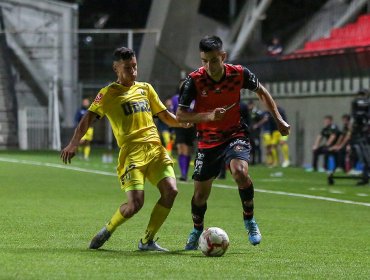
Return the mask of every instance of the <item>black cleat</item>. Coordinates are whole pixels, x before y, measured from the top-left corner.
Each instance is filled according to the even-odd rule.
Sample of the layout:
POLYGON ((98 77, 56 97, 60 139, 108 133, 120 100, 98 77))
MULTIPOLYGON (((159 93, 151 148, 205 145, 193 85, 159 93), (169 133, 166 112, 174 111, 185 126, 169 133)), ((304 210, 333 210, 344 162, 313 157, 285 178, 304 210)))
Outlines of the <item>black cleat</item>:
POLYGON ((106 228, 107 227, 103 227, 92 240, 90 244, 89 249, 98 249, 103 246, 106 241, 110 238, 111 234, 106 228))

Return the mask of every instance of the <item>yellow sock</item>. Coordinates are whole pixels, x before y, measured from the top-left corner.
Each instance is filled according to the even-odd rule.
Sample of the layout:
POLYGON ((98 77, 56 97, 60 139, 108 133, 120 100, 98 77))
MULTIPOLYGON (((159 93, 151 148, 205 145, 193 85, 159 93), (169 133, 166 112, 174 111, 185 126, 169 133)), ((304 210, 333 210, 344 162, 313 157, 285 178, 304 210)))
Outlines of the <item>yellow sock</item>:
POLYGON ((90 145, 86 145, 85 147, 84 145, 83 151, 84 155, 84 159, 88 159, 90 154, 91 149, 90 145))
POLYGON ((123 217, 120 211, 120 207, 114 214, 110 220, 106 225, 107 230, 111 233, 113 233, 116 229, 119 226, 123 223, 128 220, 127 218, 123 217))
POLYGON ((144 244, 153 239, 155 235, 166 219, 171 209, 169 208, 164 207, 157 203, 154 207, 152 211, 150 219, 146 230, 145 235, 142 239, 142 243, 144 244))
POLYGON ((281 149, 284 161, 288 161, 289 159, 289 147, 287 143, 284 143, 281 147, 281 149))
POLYGON ((277 151, 275 147, 273 147, 271 151, 272 159, 272 164, 274 165, 278 164, 278 156, 277 151))

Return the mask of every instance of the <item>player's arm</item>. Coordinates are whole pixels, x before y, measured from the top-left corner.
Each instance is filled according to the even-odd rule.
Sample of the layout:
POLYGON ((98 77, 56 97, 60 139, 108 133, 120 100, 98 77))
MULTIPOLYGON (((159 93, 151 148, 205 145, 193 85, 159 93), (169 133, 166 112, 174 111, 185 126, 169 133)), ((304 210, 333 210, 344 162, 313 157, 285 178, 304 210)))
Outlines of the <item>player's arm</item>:
POLYGON ((224 108, 217 108, 212 111, 208 112, 198 112, 200 113, 192 112, 188 111, 188 109, 179 105, 179 106, 176 113, 176 117, 180 123, 194 123, 207 122, 220 120, 224 118, 226 111, 224 108))
POLYGON ((336 137, 336 133, 332 133, 329 137, 327 142, 326 145, 327 146, 329 147, 330 146, 333 144, 334 144, 334 142, 337 136, 336 137))
POLYGON ((247 68, 243 66, 243 83, 242 87, 255 92, 258 96, 260 100, 265 106, 271 114, 275 120, 277 124, 279 132, 284 136, 289 134, 290 130, 290 125, 286 122, 285 122, 283 118, 279 112, 276 104, 267 89, 262 86, 259 82, 256 76, 247 68))
POLYGON ((157 114, 158 118, 167 125, 171 127, 182 127, 187 128, 192 126, 192 124, 188 123, 180 123, 177 119, 175 115, 167 110, 165 110, 157 114))
POLYGON ((316 138, 313 146, 312 149, 315 150, 319 147, 320 144, 322 139, 322 135, 320 133, 316 138))
POLYGON ((74 134, 69 143, 61 152, 60 156, 62 160, 65 164, 70 163, 75 154, 81 139, 86 133, 88 129, 92 124, 98 117, 98 115, 97 114, 90 111, 87 111, 85 115, 84 115, 76 128, 74 132, 74 134))
POLYGON ((289 134, 290 132, 290 125, 286 122, 284 120, 278 110, 275 102, 266 88, 264 88, 260 83, 255 91, 259 98, 264 104, 275 120, 277 124, 279 132, 284 136, 289 134))
POLYGON ((196 123, 214 121, 223 119, 227 110, 224 108, 217 108, 212 111, 208 112, 194 112, 190 110, 190 106, 191 102, 195 99, 197 93, 194 82, 190 76, 184 82, 180 90, 179 104, 178 108, 176 112, 176 116, 177 120, 181 123, 196 123))

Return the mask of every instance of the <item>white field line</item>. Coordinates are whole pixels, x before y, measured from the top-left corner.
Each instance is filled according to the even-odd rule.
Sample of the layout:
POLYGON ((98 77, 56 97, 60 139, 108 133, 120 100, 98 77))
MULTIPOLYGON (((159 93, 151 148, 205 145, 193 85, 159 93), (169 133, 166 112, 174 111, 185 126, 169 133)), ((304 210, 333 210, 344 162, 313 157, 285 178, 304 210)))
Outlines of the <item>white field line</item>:
MULTIPOLYGON (((52 167, 56 168, 65 169, 76 171, 96 174, 110 176, 117 176, 117 174, 113 172, 108 172, 83 168, 60 164, 48 163, 38 162, 34 161, 13 159, 0 157, 0 162, 7 162, 40 166, 52 167)), ((352 201, 348 200, 337 199, 328 197, 318 196, 303 194, 286 192, 280 191, 275 191, 260 189, 255 189, 256 192, 288 196, 321 200, 341 203, 348 204, 358 205, 370 207, 370 203, 352 201)), ((213 184, 214 187, 228 189, 236 189, 236 187, 228 185, 220 184, 213 184)), ((188 184, 193 184, 191 183, 185 183, 188 184)))

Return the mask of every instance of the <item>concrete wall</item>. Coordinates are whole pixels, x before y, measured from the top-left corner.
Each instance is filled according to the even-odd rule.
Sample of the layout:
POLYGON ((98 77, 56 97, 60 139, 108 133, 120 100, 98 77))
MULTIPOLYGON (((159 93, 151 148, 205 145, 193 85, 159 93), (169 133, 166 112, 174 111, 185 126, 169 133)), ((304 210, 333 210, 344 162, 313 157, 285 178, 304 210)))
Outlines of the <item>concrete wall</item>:
POLYGON ((226 37, 227 29, 213 20, 198 14, 200 0, 186 1, 153 0, 151 9, 146 28, 153 28, 161 30, 160 40, 156 46, 152 35, 145 35, 139 57, 139 79, 149 81, 154 85, 159 95, 163 98, 174 94, 178 81, 182 78, 180 73, 184 72, 189 73, 200 66, 200 61, 198 47, 199 41, 203 36, 216 34, 217 35, 226 37))

